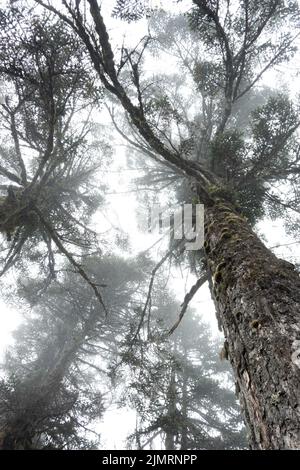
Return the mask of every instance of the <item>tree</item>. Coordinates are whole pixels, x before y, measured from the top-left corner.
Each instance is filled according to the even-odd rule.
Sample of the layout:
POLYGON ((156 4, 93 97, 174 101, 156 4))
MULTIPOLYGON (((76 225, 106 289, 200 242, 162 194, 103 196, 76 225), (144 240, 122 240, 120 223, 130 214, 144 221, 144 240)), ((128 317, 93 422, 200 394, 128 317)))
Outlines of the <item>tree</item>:
MULTIPOLYGON (((109 256, 105 258, 86 258, 86 269, 90 276, 101 285, 105 284, 106 295, 105 302, 110 312, 109 319, 95 297, 91 296, 88 286, 83 287, 74 273, 67 273, 62 282, 53 282, 36 305, 36 291, 40 290, 37 281, 29 280, 19 286, 19 295, 23 299, 22 306, 24 310, 24 298, 30 304, 35 303, 35 307, 27 312, 24 322, 15 333, 16 347, 7 353, 3 369, 6 376, 0 383, 0 394, 1 398, 0 415, 1 449, 62 449, 95 448, 99 440, 99 435, 93 442, 93 425, 103 414, 107 400, 105 396, 112 387, 108 380, 109 366, 114 358, 119 358, 118 346, 120 339, 127 333, 135 319, 134 306, 139 300, 139 286, 143 277, 140 262, 109 256)), ((143 258, 143 269, 147 266, 143 258)))
MULTIPOLYGON (((168 450, 245 448, 246 444, 236 400, 232 391, 233 385, 228 369, 219 359, 220 343, 212 340, 207 327, 191 310, 180 327, 168 340, 153 343, 145 341, 143 359, 139 368, 131 370, 132 376, 125 393, 128 402, 128 394, 138 414, 137 428, 128 441, 142 449, 159 445, 158 439, 163 441, 163 448, 168 450)), ((165 294, 164 302, 160 301, 156 319, 159 330, 163 327, 167 330, 169 324, 174 323, 174 313, 180 309, 178 303, 165 294)))
MULTIPOLYGON (((35 0, 38 4, 55 13, 80 37, 102 84, 115 100, 122 106, 145 146, 159 162, 164 162, 184 175, 193 188, 195 197, 206 206, 205 225, 206 240, 204 257, 219 321, 228 343, 228 352, 234 371, 245 416, 251 431, 251 446, 258 449, 299 448, 299 411, 297 393, 299 378, 299 276, 293 266, 277 258, 259 239, 246 219, 242 207, 238 207, 230 187, 226 186, 226 178, 222 171, 216 171, 210 157, 203 163, 189 159, 176 143, 171 142, 151 124, 144 101, 142 82, 142 65, 148 40, 143 40, 139 47, 129 51, 121 47, 119 57, 115 56, 101 10, 96 0, 88 0, 89 17, 84 16, 79 2, 63 2, 64 10, 57 10, 52 3, 35 0)), ((222 93, 222 110, 210 141, 217 146, 219 156, 226 158, 225 149, 231 153, 229 158, 247 162, 246 174, 239 176, 240 185, 259 183, 260 204, 270 199, 279 206, 286 203, 267 189, 274 181, 288 184, 291 178, 299 178, 299 164, 291 139, 299 125, 291 105, 286 102, 281 116, 288 112, 288 119, 284 128, 273 125, 263 125, 265 113, 274 108, 274 103, 265 108, 260 116, 258 125, 254 125, 253 140, 246 149, 238 145, 239 152, 233 155, 236 132, 228 134, 233 105, 253 88, 267 70, 291 57, 295 50, 294 26, 300 17, 297 2, 277 0, 259 2, 250 0, 237 3, 205 0, 193 0, 190 20, 203 52, 211 64, 205 71, 217 71, 222 81, 218 85, 222 93), (278 166, 278 157, 284 153, 285 157, 278 166), (280 29, 281 35, 273 34, 280 29)), ((281 108, 275 104, 277 111, 281 108)))
POLYGON ((59 254, 67 258, 73 267, 89 284, 101 303, 101 292, 89 279, 71 251, 99 250, 97 234, 88 227, 89 220, 103 199, 103 186, 96 190, 90 188, 100 165, 105 166, 103 159, 99 158, 99 151, 106 153, 105 158, 109 161, 110 148, 101 137, 97 140, 92 136, 93 124, 89 116, 96 108, 95 99, 101 98, 101 90, 96 90, 90 70, 83 61, 84 52, 77 38, 66 29, 62 21, 54 21, 48 13, 39 18, 30 13, 15 8, 0 11, 1 30, 0 47, 1 66, 0 71, 6 91, 0 110, 2 137, 0 152, 1 191, 7 194, 0 197, 0 232, 8 239, 1 255, 1 276, 15 265, 24 270, 35 262, 41 275, 46 277, 45 288, 56 277, 59 270, 56 262, 59 254), (43 256, 45 247, 47 255, 43 256))

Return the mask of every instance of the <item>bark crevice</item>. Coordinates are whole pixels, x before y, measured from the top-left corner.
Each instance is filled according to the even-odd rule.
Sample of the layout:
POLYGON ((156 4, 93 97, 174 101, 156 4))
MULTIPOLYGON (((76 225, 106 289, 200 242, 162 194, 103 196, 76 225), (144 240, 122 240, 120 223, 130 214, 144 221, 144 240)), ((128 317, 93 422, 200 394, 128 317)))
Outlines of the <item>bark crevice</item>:
POLYGON ((205 250, 208 267, 212 280, 212 293, 216 307, 217 316, 228 344, 229 357, 235 374, 241 403, 251 436, 251 447, 255 449, 293 449, 300 448, 300 429, 299 392, 300 372, 298 354, 300 335, 300 278, 293 265, 276 257, 259 239, 250 227, 245 218, 234 211, 231 205, 219 199, 213 206, 206 209, 205 230, 205 250))

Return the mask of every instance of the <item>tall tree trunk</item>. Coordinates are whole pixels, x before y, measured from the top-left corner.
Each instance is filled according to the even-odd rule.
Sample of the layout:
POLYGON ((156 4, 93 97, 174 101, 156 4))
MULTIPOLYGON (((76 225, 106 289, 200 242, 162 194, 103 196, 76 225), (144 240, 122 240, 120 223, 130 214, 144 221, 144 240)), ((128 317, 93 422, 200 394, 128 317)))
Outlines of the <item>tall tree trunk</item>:
POLYGON ((250 445, 254 449, 300 449, 300 278, 293 265, 276 257, 259 239, 250 228, 246 220, 235 212, 230 204, 218 200, 213 206, 206 208, 205 225, 205 250, 208 268, 212 278, 212 288, 219 324, 223 331, 226 339, 224 346, 235 373, 237 389, 251 437, 250 445))

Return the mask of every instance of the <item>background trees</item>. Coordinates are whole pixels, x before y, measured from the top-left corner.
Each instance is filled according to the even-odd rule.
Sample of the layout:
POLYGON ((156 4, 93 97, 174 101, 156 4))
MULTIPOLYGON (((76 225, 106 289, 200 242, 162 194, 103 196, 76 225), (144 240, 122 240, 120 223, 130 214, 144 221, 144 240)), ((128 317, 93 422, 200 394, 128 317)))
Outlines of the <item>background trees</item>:
MULTIPOLYGON (((74 273, 67 273, 62 283, 54 282, 39 300, 39 304, 32 310, 27 311, 24 322, 15 333, 16 346, 7 354, 3 369, 5 377, 1 382, 1 449, 21 449, 54 448, 65 449, 88 448, 99 445, 99 437, 94 429, 96 420, 101 418, 105 404, 109 402, 110 388, 108 377, 110 363, 119 358, 118 346, 134 320, 132 306, 139 301, 139 286, 143 277, 140 265, 136 262, 113 257, 86 259, 87 271, 99 284, 106 285, 107 292, 105 301, 111 316, 106 320, 105 312, 95 297, 91 296, 87 285, 84 289, 74 273), (94 433, 98 439, 93 439, 94 433)), ((30 281, 20 287, 19 295, 29 303, 36 302, 36 282, 30 281)), ((26 308, 23 299, 22 308, 26 308)))
MULTIPOLYGON (((168 341, 163 333, 175 319, 180 306, 167 292, 155 289, 153 293, 153 308, 156 313, 151 320, 156 326, 148 338, 146 320, 141 328, 137 314, 148 290, 145 273, 146 259, 135 261, 112 257, 86 259, 86 269, 90 276, 106 288, 105 302, 110 313, 109 319, 95 298, 90 296, 88 285, 83 290, 76 274, 67 273, 62 283, 53 282, 34 308, 26 311, 24 322, 14 334, 16 344, 7 354, 2 369, 4 376, 1 382, 1 449, 64 449, 93 448, 99 445, 99 437, 96 433, 97 423, 114 395, 113 402, 121 395, 119 407, 130 407, 138 413, 138 427, 128 443, 133 447, 146 446, 160 434, 165 438, 164 448, 231 448, 245 445, 237 405, 229 372, 219 358, 220 345, 208 339, 207 327, 196 317, 190 316, 184 328, 168 341)), ((36 284, 33 280, 20 285, 19 295, 29 303, 36 302, 36 284)))
MULTIPOLYGON (((231 375, 227 365, 219 359, 222 354, 221 342, 212 339, 207 325, 193 312, 189 311, 181 327, 169 339, 149 347, 148 342, 144 346, 144 353, 138 367, 132 362, 132 378, 125 392, 125 397, 129 392, 134 409, 138 412, 136 431, 130 437, 129 442, 141 449, 156 448, 160 445, 166 450, 185 449, 216 449, 245 448, 246 443, 244 430, 240 418, 231 375)), ((166 302, 161 302, 156 316, 158 325, 167 329, 169 324, 175 321, 174 312, 179 311, 179 305, 167 297, 166 302)))

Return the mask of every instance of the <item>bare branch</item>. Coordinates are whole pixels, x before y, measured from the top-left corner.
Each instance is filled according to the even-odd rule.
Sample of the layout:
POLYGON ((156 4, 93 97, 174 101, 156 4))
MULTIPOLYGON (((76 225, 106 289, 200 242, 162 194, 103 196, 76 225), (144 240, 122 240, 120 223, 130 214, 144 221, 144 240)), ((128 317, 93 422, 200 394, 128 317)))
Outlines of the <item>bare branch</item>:
MULTIPOLYGON (((1 174, 9 179, 14 182, 20 185, 22 184, 22 183, 19 177, 3 167, 3 166, 0 165, 0 174, 1 174)), ((0 147, 0 151, 1 153, 1 149, 0 147)))
POLYGON ((88 284, 92 288, 94 292, 96 297, 100 303, 106 315, 109 314, 104 303, 101 295, 96 284, 97 283, 92 282, 88 275, 82 267, 81 265, 76 262, 74 258, 70 253, 63 245, 60 240, 54 228, 46 221, 41 212, 37 207, 34 207, 34 211, 38 214, 41 221, 48 233, 51 238, 61 253, 64 254, 69 261, 75 268, 78 273, 88 284))
POLYGON ((202 277, 201 276, 186 295, 184 299, 184 301, 181 306, 182 308, 177 321, 176 322, 168 332, 168 336, 172 335, 177 328, 181 322, 190 303, 193 298, 197 292, 205 283, 208 279, 208 275, 205 273, 202 277))
POLYGON ((266 65, 257 75, 247 87, 240 93, 236 96, 236 100, 237 100, 243 96, 260 80, 263 75, 280 57, 300 35, 300 31, 286 44, 282 47, 279 50, 266 65))
POLYGON ((132 345, 138 336, 143 324, 146 314, 148 308, 151 301, 153 286, 154 285, 155 277, 157 273, 161 267, 165 262, 173 253, 176 247, 178 247, 182 242, 182 240, 180 240, 176 243, 175 247, 173 247, 168 251, 154 268, 151 273, 151 277, 150 281, 146 300, 141 316, 136 332, 133 337, 132 341, 132 345))

